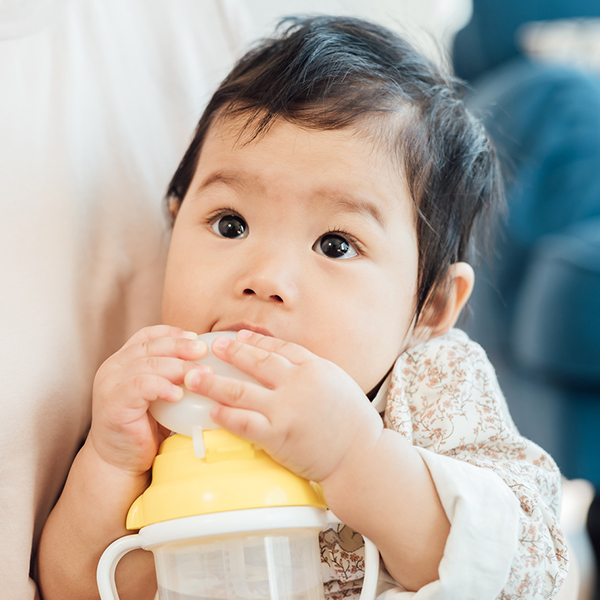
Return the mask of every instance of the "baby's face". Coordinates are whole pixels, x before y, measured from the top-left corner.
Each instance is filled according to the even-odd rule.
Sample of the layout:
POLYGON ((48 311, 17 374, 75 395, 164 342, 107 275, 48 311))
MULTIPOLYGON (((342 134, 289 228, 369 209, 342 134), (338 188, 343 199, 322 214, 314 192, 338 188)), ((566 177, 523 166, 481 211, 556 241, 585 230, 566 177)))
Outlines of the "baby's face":
POLYGON ((367 393, 381 380, 405 346, 410 335, 417 284, 418 255, 414 211, 406 185, 395 172, 391 158, 355 130, 320 131, 304 130, 279 118, 266 135, 246 144, 237 141, 242 121, 231 119, 214 124, 206 138, 192 183, 176 217, 168 259, 163 302, 163 322, 197 332, 249 329, 302 345, 314 353, 341 366, 367 393))

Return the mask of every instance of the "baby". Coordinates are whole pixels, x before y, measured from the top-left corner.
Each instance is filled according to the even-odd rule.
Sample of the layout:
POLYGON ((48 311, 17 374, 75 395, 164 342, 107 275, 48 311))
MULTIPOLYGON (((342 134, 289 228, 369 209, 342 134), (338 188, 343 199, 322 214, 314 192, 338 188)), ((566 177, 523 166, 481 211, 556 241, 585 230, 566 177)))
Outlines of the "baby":
MULTIPOLYGON (((491 367, 481 348, 453 327, 473 288, 474 274, 466 261, 477 228, 502 200, 498 163, 485 133, 456 94, 455 85, 403 39, 379 26, 348 18, 322 17, 291 21, 279 37, 262 43, 243 57, 212 97, 168 190, 169 208, 174 221, 164 289, 163 324, 142 330, 100 368, 95 381, 90 435, 74 462, 63 493, 44 530, 38 561, 44 599, 95 597, 95 567, 104 548, 123 534, 127 508, 149 483, 149 467, 166 432, 147 412, 155 399, 178 402, 183 385, 218 402, 210 415, 217 424, 260 446, 286 468, 321 485, 328 505, 347 527, 322 537, 326 593, 331 599, 352 596, 361 590, 363 546, 355 531, 374 541, 383 559, 378 592, 403 598, 553 598, 567 576, 566 548, 557 521, 561 479, 552 458, 516 432, 491 367), (216 338, 213 353, 257 379, 264 387, 219 376, 193 362, 208 352, 196 334, 212 331, 238 331, 237 339, 216 338)), ((116 576, 121 598, 151 598, 155 590, 151 556, 143 551, 125 557, 116 576)))

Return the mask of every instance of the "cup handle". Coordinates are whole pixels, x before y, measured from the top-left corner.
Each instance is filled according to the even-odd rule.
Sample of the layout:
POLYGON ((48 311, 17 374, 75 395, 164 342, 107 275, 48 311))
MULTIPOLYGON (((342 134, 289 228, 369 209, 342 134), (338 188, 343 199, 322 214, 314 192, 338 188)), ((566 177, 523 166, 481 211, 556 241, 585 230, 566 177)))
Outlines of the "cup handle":
MULTIPOLYGON (((379 573, 379 552, 376 546, 367 538, 363 535, 363 539, 365 543, 365 573, 361 593, 358 600, 374 600, 376 596, 376 591, 379 573)), ((331 510, 327 510, 326 517, 328 524, 343 524, 341 520, 334 515, 331 510)))
POLYGON ((116 567, 120 559, 127 553, 135 549, 143 548, 140 534, 133 534, 118 539, 111 544, 103 553, 99 561, 97 569, 97 584, 101 600, 119 600, 118 594, 115 581, 115 575, 116 567))

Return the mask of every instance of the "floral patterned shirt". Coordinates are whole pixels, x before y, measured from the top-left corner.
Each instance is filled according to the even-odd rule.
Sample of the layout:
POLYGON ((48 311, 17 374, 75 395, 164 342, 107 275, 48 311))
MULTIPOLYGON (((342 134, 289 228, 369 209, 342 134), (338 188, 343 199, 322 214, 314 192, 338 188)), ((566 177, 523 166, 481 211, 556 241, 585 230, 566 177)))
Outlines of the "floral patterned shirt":
MULTIPOLYGON (((414 592, 407 592, 380 567, 378 600, 432 600, 436 599, 485 600, 549 599, 555 596, 566 577, 568 566, 566 543, 558 522, 561 486, 560 473, 552 458, 538 446, 520 435, 511 419, 493 369, 481 347, 470 340, 464 332, 455 329, 404 352, 397 360, 392 373, 375 400, 375 407, 384 413, 385 426, 396 431, 412 443, 426 462, 451 525, 451 529, 439 569, 439 579, 414 592)), ((345 525, 321 533, 321 554, 326 596, 330 600, 359 596, 364 572, 364 544, 361 536, 345 525)))

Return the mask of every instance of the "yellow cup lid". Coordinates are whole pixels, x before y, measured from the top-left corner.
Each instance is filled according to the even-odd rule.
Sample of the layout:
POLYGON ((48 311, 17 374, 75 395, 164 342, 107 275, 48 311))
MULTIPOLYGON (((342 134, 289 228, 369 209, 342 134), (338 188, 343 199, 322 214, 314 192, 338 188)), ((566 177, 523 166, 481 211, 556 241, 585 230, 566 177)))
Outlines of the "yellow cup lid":
POLYGON ((153 464, 151 485, 132 505, 128 513, 126 525, 127 529, 136 530, 151 524, 184 517, 237 510, 268 507, 307 506, 327 508, 318 485, 297 476, 273 460, 262 450, 258 450, 250 443, 222 429, 203 431, 205 458, 197 458, 194 453, 192 438, 178 434, 171 436, 164 441, 153 464))

